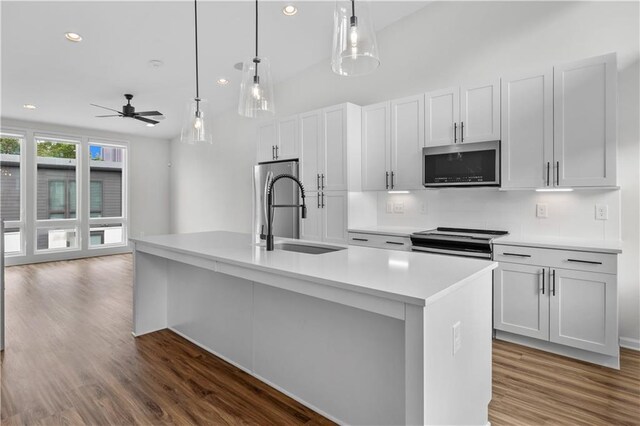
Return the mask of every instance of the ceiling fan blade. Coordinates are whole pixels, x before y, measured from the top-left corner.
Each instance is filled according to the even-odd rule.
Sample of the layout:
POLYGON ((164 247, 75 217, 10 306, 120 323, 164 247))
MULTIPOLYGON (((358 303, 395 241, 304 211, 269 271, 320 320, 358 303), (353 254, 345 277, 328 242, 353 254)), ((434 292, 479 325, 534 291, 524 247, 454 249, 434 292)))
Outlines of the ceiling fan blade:
POLYGON ((104 115, 94 116, 97 117, 101 118, 108 117, 120 117, 123 115, 121 114, 115 114, 113 115, 104 115))
POLYGON ((136 112, 135 115, 144 116, 159 116, 164 115, 160 112, 156 111, 145 111, 141 112, 136 112))
POLYGON ((119 114, 122 114, 121 111, 116 110, 111 108, 106 107, 95 104, 90 104, 90 105, 101 108, 116 112, 119 114))
POLYGON ((142 121, 147 123, 154 124, 154 125, 160 123, 157 121, 153 120, 142 117, 140 117, 136 115, 136 116, 133 117, 134 119, 142 121))

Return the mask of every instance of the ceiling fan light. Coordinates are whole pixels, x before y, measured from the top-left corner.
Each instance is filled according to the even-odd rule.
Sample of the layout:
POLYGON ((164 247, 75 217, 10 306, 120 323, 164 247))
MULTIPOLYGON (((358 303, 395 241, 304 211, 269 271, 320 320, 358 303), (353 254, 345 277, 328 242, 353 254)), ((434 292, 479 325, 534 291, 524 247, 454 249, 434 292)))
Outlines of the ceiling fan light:
POLYGON ((240 97, 238 111, 240 115, 252 118, 271 115, 275 114, 275 108, 273 98, 273 84, 270 69, 270 64, 268 58, 261 57, 256 64, 255 57, 244 62, 243 67, 242 81, 240 87, 240 97), (256 74, 256 66, 258 69, 256 74))
POLYGON ((211 127, 208 121, 210 118, 208 101, 204 100, 197 100, 195 99, 188 103, 184 114, 180 142, 187 144, 205 143, 212 144, 213 142, 211 127))
POLYGON ((337 0, 334 15, 334 27, 332 57, 331 63, 333 72, 342 76, 358 76, 373 72, 380 64, 375 31, 371 20, 369 0, 349 1, 337 0))

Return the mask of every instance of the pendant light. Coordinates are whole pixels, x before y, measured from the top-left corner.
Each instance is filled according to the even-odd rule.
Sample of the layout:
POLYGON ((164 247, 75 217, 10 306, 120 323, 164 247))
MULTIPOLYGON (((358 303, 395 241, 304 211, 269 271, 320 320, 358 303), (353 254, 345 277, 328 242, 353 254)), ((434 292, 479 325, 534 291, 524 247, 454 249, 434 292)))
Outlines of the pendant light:
POLYGON ((194 0, 195 24, 195 71, 196 95, 194 99, 187 104, 181 134, 181 142, 190 144, 201 143, 212 143, 212 139, 211 130, 205 121, 208 117, 209 105, 207 101, 200 98, 199 89, 199 73, 198 50, 198 27, 197 0, 194 0))
POLYGON ((332 69, 334 73, 344 76, 355 76, 367 74, 375 70, 380 64, 375 34, 371 20, 368 1, 360 0, 356 8, 355 0, 347 1, 337 0, 335 5, 332 62, 332 69))
POLYGON ((258 53, 258 0, 255 0, 255 56, 244 63, 243 64, 243 74, 240 91, 240 97, 238 109, 239 114, 248 117, 256 117, 274 114, 273 90, 269 62, 267 58, 260 57, 258 53))

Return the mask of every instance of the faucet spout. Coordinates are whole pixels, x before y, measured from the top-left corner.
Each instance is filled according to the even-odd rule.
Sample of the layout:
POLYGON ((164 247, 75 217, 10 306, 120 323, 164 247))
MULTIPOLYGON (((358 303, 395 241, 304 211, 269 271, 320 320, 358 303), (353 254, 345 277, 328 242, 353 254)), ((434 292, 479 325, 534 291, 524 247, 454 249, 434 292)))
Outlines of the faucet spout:
POLYGON ((307 209, 305 201, 305 193, 304 188, 299 179, 292 175, 288 174, 282 174, 273 178, 268 186, 267 197, 267 224, 266 247, 267 251, 274 251, 274 239, 272 227, 273 216, 274 212, 272 209, 286 207, 301 208, 301 218, 304 219, 307 217, 307 209), (273 192, 274 184, 281 179, 289 179, 294 181, 300 188, 301 200, 302 204, 300 205, 295 204, 287 205, 274 205, 273 200, 273 192))

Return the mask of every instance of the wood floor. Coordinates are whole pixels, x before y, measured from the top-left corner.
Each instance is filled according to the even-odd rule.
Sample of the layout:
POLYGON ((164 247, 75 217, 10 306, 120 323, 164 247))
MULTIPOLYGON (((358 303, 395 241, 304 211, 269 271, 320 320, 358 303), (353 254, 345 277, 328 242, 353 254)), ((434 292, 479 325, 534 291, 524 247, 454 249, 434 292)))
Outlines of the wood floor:
MULTIPOLYGON (((0 422, 4 425, 23 424, 57 425, 62 424, 120 425, 139 424, 330 424, 327 420, 286 396, 168 331, 158 332, 135 339, 131 334, 131 258, 129 254, 91 259, 12 267, 6 269, 6 349, 1 358, 0 422)), ((495 341, 494 346, 493 371, 493 398, 490 408, 491 425, 596 424, 640 424, 640 352, 622 350, 622 369, 617 371, 580 362, 507 343, 495 341)))

